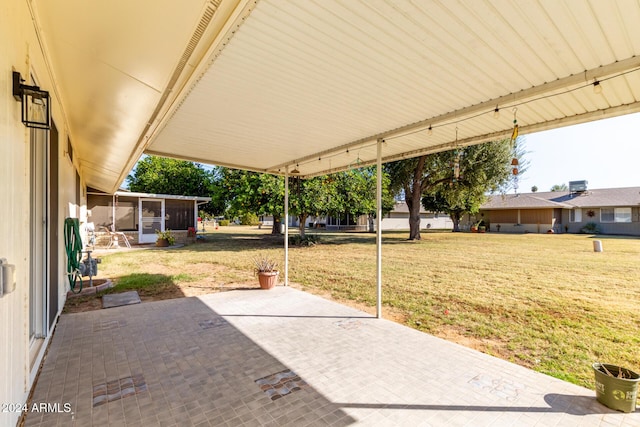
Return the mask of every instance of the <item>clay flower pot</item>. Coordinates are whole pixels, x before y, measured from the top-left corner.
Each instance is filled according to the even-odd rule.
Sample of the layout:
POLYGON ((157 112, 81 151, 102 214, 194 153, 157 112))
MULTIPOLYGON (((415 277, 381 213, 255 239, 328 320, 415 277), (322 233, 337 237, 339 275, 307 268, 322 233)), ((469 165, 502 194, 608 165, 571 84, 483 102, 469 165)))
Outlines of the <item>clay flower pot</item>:
POLYGON ((258 272, 258 276, 260 287, 263 289, 271 289, 277 284, 279 272, 277 271, 272 271, 270 272, 258 272))

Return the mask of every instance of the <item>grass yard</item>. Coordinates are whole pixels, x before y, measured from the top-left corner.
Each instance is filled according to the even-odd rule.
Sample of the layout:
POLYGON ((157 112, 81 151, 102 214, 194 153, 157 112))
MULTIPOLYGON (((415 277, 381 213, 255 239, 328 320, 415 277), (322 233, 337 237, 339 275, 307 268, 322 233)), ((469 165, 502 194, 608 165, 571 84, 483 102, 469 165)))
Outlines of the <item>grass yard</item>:
MULTIPOLYGON (((593 252, 593 236, 571 235, 427 232, 419 242, 406 241, 407 232, 385 232, 383 236, 383 314, 409 326, 462 344, 559 378, 591 388, 593 383, 592 363, 598 361, 617 364, 640 372, 640 238, 600 237, 605 252, 593 252)), ((283 264, 282 237, 271 237, 268 230, 240 227, 222 227, 206 236, 206 242, 177 249, 113 253, 102 257, 101 276, 115 279, 119 285, 108 292, 136 289, 144 300, 181 297, 235 288, 258 287, 252 272, 252 258, 257 254, 270 254, 283 264)), ((375 238, 372 234, 320 232, 321 244, 313 247, 291 247, 290 252, 290 279, 295 286, 373 312, 375 308, 375 238)), ((68 300, 65 310, 71 312, 96 304, 97 297, 80 297, 68 300)))

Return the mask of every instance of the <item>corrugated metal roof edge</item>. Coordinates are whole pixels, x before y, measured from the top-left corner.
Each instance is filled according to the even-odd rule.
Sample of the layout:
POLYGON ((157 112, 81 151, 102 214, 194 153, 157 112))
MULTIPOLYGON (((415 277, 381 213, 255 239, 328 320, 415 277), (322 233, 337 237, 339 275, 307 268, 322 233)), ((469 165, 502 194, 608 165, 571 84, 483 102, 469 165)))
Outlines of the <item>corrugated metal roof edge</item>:
POLYGON ((182 200, 186 200, 208 202, 212 200, 212 197, 200 196, 190 196, 176 195, 160 194, 146 193, 132 192, 124 190, 119 190, 112 194, 100 192, 90 191, 87 194, 110 196, 114 195, 119 196, 137 197, 148 198, 169 199, 182 200))

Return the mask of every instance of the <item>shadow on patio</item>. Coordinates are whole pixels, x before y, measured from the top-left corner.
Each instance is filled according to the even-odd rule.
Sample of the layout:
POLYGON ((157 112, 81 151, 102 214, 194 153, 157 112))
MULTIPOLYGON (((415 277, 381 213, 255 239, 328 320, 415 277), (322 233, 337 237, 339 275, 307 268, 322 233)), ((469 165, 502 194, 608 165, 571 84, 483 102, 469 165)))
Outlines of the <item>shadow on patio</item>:
POLYGON ((272 426, 420 425, 597 425, 603 422, 638 426, 640 413, 624 414, 609 410, 596 402, 594 392, 440 339, 291 288, 278 287, 271 291, 234 291, 61 316, 30 404, 58 404, 59 412, 29 412, 25 425, 122 425, 272 426))

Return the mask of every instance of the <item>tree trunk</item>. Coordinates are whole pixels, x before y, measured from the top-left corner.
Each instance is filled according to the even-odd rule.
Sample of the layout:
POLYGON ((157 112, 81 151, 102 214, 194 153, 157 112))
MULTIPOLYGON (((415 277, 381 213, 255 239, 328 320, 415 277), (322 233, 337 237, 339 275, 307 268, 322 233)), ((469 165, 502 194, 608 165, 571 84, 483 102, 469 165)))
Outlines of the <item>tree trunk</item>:
POLYGON ((409 210, 409 219, 410 233, 409 240, 421 240, 420 227, 420 199, 419 196, 417 201, 410 199, 405 199, 409 210))
POLYGON ((450 217, 453 223, 453 232, 459 232, 461 231, 459 227, 459 225, 461 217, 461 213, 457 212, 451 212, 450 217))
POLYGON ((281 234, 281 221, 280 217, 273 216, 273 223, 271 235, 277 235, 281 234))
POLYGON ((304 239, 306 231, 305 223, 308 216, 307 214, 303 214, 299 216, 299 227, 298 225, 300 237, 302 239, 304 239))
POLYGON ((421 240, 420 227, 420 216, 421 198, 423 190, 423 171, 426 159, 426 156, 421 156, 418 160, 413 176, 411 186, 409 187, 405 187, 405 201, 407 204, 409 212, 409 219, 410 233, 409 240, 421 240))

